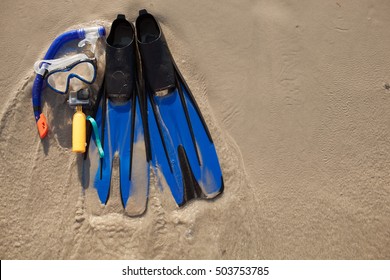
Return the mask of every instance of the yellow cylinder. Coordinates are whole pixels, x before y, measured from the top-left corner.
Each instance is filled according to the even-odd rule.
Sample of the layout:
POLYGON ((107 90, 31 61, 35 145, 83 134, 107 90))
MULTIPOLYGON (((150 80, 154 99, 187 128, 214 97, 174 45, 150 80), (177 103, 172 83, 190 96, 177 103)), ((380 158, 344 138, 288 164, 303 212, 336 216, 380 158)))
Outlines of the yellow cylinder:
POLYGON ((84 153, 86 150, 86 117, 84 113, 82 111, 82 107, 77 105, 75 114, 73 115, 72 130, 72 151, 78 153, 84 153))

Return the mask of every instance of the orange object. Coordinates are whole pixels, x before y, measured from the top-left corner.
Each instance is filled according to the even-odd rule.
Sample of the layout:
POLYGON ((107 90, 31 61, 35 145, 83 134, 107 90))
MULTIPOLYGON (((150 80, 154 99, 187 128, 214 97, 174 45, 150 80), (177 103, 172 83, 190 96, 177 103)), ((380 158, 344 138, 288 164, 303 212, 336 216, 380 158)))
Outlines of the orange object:
POLYGON ((36 124, 38 129, 39 135, 41 139, 45 138, 48 132, 48 127, 46 118, 42 112, 40 115, 40 117, 36 124))

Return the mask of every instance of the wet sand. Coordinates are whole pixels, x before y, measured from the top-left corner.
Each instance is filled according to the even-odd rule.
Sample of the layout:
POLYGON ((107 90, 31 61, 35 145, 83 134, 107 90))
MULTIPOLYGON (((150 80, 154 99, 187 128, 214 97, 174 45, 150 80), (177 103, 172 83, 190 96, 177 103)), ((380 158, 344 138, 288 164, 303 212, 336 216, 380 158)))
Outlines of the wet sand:
POLYGON ((385 1, 338 2, 298 1, 174 1, 67 2, 37 1, 42 4, 5 0, 0 3, 0 14, 2 61, 0 67, 2 96, 0 126, 0 259, 390 259, 390 61, 387 57, 390 52, 390 5, 385 1), (134 22, 140 8, 146 8, 160 20, 170 48, 198 103, 214 139, 225 179, 225 193, 213 201, 196 200, 181 209, 177 208, 169 192, 157 188, 153 176, 147 212, 143 216, 136 218, 126 216, 120 208, 119 185, 114 183, 107 211, 93 211, 92 190, 83 191, 81 185, 82 157, 71 152, 71 117, 73 113, 62 96, 44 95, 43 110, 48 118, 50 129, 48 137, 41 141, 36 130, 31 103, 31 91, 34 77, 33 66, 35 61, 42 58, 52 40, 61 33, 72 28, 110 22, 121 12, 134 22))

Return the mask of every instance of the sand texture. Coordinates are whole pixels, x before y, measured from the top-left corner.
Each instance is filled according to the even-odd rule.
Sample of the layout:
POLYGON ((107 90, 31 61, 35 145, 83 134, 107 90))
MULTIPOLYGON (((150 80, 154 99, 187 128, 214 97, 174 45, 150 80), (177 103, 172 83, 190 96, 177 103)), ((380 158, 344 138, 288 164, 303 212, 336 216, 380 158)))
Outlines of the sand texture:
POLYGON ((0 5, 1 89, 0 124, 0 259, 390 259, 390 1, 248 1, 176 1, 41 1, 1 0, 0 5), (225 193, 214 201, 195 200, 183 208, 177 208, 169 192, 158 188, 152 175, 147 214, 136 218, 126 216, 121 208, 118 183, 114 184, 108 206, 102 210, 93 201, 94 189, 83 190, 81 185, 82 157, 71 152, 71 119, 73 112, 62 95, 46 94, 43 98, 43 109, 50 125, 48 137, 41 141, 36 130, 31 103, 31 93, 34 76, 33 63, 42 58, 52 40, 61 33, 74 27, 91 26, 97 23, 109 24, 120 12, 133 22, 140 8, 146 8, 159 19, 174 57, 194 94, 214 139, 225 180, 225 193))

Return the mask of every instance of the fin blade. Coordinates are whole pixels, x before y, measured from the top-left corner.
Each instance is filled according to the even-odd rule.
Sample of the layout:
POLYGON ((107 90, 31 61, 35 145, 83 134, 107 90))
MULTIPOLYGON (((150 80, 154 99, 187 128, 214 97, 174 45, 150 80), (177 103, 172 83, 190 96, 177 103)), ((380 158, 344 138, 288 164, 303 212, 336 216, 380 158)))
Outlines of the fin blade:
POLYGON ((182 206, 188 201, 197 198, 204 198, 205 196, 202 191, 193 174, 184 148, 181 144, 178 148, 178 155, 180 163, 181 173, 182 171, 184 189, 183 196, 183 201, 181 205, 178 206, 182 206))

